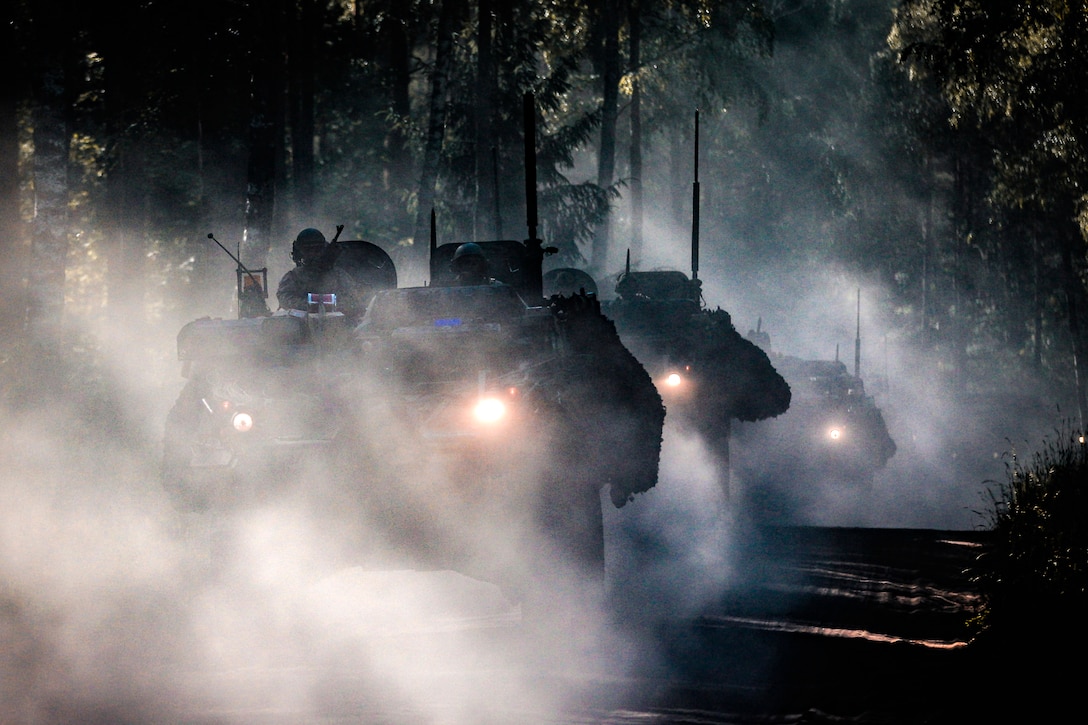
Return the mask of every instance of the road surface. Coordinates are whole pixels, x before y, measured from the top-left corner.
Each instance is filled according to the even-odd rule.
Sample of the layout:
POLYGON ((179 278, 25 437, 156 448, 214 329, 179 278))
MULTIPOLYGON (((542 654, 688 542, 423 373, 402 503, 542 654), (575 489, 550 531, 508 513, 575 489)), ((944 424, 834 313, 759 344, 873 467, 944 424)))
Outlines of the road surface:
POLYGON ((857 722, 861 723, 958 722, 973 696, 967 695, 968 619, 978 608, 978 596, 965 572, 985 545, 984 533, 934 530, 755 527, 745 532, 732 573, 710 588, 672 582, 660 574, 643 576, 614 571, 605 595, 531 619, 492 585, 449 572, 367 571, 351 568, 318 575, 263 554, 246 579, 229 579, 200 588, 146 589, 83 602, 72 612, 23 606, 9 595, 2 609, 4 723, 191 723, 203 725, 290 723, 588 724, 857 722))

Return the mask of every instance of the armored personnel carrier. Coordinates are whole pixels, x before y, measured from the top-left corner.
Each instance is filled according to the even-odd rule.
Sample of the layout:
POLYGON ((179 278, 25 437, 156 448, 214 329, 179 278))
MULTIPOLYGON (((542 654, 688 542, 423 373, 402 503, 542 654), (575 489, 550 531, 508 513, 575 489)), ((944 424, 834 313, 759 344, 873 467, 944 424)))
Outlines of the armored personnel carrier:
POLYGON ((860 522, 876 475, 896 453, 896 446, 874 397, 867 393, 860 372, 860 309, 858 331, 855 341, 855 365, 852 375, 836 353, 835 359, 805 359, 772 351, 769 334, 762 330, 761 322, 747 336, 767 351, 776 368, 784 375, 794 393, 788 413, 771 420, 737 428, 738 466, 751 492, 753 507, 780 521, 816 523, 833 513, 848 517, 852 523, 860 522))
POLYGON ((670 420, 682 428, 699 435, 717 460, 724 497, 730 496, 730 439, 733 420, 756 421, 782 414, 791 406, 791 389, 764 351, 736 332, 728 311, 707 308, 702 299, 699 280, 676 270, 633 272, 628 267, 616 283, 617 298, 602 304, 604 313, 614 322, 623 342, 649 371, 665 403, 670 420))
MULTIPOLYGON (((650 374, 665 403, 670 422, 699 435, 717 461, 724 500, 730 497, 730 441, 732 420, 757 421, 784 413, 790 405, 791 388, 775 369, 765 352, 737 332, 727 311, 706 307, 699 278, 699 247, 698 115, 696 115, 696 174, 693 192, 692 277, 678 270, 632 271, 629 252, 624 272, 619 275, 615 286, 616 298, 602 303, 602 312, 614 322, 621 339, 650 374)), ((591 284, 578 270, 551 270, 546 278, 551 289, 572 288, 591 284)))
MULTIPOLYGON (((238 262, 238 319, 200 318, 185 325, 177 335, 177 353, 186 382, 164 423, 162 483, 180 508, 192 510, 220 509, 249 504, 270 494, 306 462, 324 455, 343 427, 339 384, 355 362, 354 315, 338 309, 336 293, 315 291, 308 310, 281 310, 272 315, 264 301, 268 290, 266 270, 247 270, 238 262)), ((365 299, 377 291, 397 286, 396 269, 387 253, 369 241, 340 241, 336 263, 357 282, 356 297, 365 299)))
MULTIPOLYGON (((189 381, 167 419, 163 462, 164 482, 182 504, 214 510, 253 503, 307 480, 306 498, 321 516, 339 517, 338 530, 377 564, 454 570, 502 584, 514 593, 540 589, 539 581, 602 580, 604 572, 603 492, 619 507, 656 484, 665 406, 646 371, 624 345, 593 294, 542 295, 542 259, 549 251, 536 236, 535 197, 530 194, 528 239, 472 242, 485 259, 490 274, 478 284, 464 284, 450 266, 460 244, 438 244, 432 212, 429 285, 399 289, 389 256, 340 255, 336 263, 348 265, 372 295, 357 325, 334 308, 335 298, 315 290, 314 309, 228 320, 196 320, 179 333, 178 350, 189 381)), ((535 179, 535 155, 527 143, 528 178, 535 179)))
POLYGON ((516 587, 556 568, 599 579, 603 576, 604 548, 601 498, 604 487, 617 507, 656 484, 665 407, 648 374, 623 344, 594 297, 583 293, 542 298, 541 245, 532 240, 475 242, 487 258, 491 281, 467 286, 457 284, 448 265, 459 244, 432 245, 430 286, 379 291, 356 330, 368 376, 360 379, 358 440, 351 447, 350 465, 372 473, 363 494, 367 508, 389 523, 398 545, 431 566, 457 568, 516 587), (406 484, 403 473, 422 460, 433 468, 422 492, 406 484), (396 438, 398 463, 388 467, 388 438, 396 438))

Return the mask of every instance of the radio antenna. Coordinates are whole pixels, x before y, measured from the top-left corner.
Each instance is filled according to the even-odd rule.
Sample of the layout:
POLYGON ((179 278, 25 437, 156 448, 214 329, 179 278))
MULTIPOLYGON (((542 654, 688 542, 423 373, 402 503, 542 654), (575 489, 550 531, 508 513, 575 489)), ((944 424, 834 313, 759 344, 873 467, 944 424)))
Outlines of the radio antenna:
POLYGON ((857 307, 855 347, 854 374, 855 378, 860 378, 861 343, 860 332, 860 286, 857 290, 857 307))
POLYGON ((699 152, 699 109, 695 110, 694 149, 694 177, 693 186, 692 219, 691 249, 692 279, 697 281, 699 266, 699 238, 700 216, 700 186, 698 176, 699 152))

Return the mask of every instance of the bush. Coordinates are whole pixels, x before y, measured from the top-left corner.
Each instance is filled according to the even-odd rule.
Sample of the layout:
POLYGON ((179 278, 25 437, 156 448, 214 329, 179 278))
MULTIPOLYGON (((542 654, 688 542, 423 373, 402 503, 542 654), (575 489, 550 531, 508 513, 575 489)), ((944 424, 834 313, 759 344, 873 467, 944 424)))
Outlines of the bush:
POLYGON ((1061 632, 1068 643, 1076 635, 1083 636, 1085 606, 1088 602, 1088 445, 1081 434, 1060 430, 1055 440, 1049 441, 1025 464, 1013 453, 1007 467, 1007 482, 990 491, 992 543, 978 561, 974 577, 985 600, 981 624, 990 634, 1014 639, 1047 637, 1047 633, 1061 632))

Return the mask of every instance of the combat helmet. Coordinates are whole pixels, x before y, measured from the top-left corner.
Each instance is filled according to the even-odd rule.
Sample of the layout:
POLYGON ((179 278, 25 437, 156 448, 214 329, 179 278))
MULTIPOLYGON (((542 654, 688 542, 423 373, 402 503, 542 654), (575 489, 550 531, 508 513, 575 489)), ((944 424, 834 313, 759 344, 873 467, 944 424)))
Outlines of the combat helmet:
POLYGON ((464 285, 477 285, 488 284, 490 280, 489 271, 489 264, 481 246, 471 241, 460 245, 455 251, 450 263, 450 269, 456 277, 458 283, 464 285))
POLYGON ((322 249, 327 245, 327 240, 321 231, 315 228, 304 228, 297 236, 292 245, 291 259, 297 264, 302 263, 304 259, 317 256, 312 250, 316 248, 322 249))
POLYGON ((452 262, 456 262, 460 259, 467 256, 472 256, 485 257, 482 248, 477 244, 473 242, 468 242, 458 246, 453 255, 452 262))

